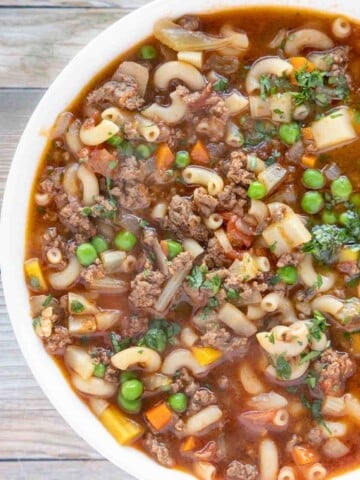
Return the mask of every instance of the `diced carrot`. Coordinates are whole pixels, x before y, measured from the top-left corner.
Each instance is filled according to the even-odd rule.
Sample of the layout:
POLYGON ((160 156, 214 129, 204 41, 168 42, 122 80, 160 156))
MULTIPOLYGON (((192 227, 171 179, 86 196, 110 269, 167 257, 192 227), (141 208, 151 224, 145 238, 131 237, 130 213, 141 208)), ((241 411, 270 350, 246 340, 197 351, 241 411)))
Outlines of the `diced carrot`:
POLYGON ((158 147, 156 151, 156 165, 157 169, 166 170, 168 170, 172 165, 174 161, 175 157, 173 153, 169 147, 166 143, 161 143, 158 147))
POLYGON ((165 240, 161 240, 160 243, 161 248, 163 251, 166 257, 168 257, 169 253, 168 242, 165 240))
POLYGON ((180 447, 181 452, 187 452, 191 451, 195 449, 197 445, 197 440, 195 436, 189 436, 183 441, 180 447))
POLYGON ((191 350, 194 356, 199 364, 205 366, 215 362, 222 356, 222 352, 219 350, 214 348, 208 347, 192 347, 191 350))
POLYGON ((301 129, 304 140, 309 140, 307 141, 313 140, 313 135, 310 127, 305 127, 301 129))
POLYGON ((107 149, 103 148, 101 149, 95 148, 91 150, 89 158, 87 165, 94 173, 97 173, 105 177, 107 176, 111 176, 113 171, 117 164, 117 160, 115 155, 111 154, 107 149))
POLYGON ((193 163, 203 165, 208 165, 210 161, 210 157, 208 152, 206 148, 203 143, 199 140, 198 140, 192 148, 190 154, 193 163))
POLYGON ((296 445, 292 450, 292 454, 294 461, 297 466, 301 466, 316 463, 319 459, 319 455, 317 451, 310 447, 305 445, 296 445))
POLYGON ((293 85, 297 85, 298 83, 295 76, 296 72, 302 71, 302 70, 306 72, 312 72, 315 68, 314 64, 311 62, 305 57, 292 57, 288 59, 289 63, 293 66, 293 70, 290 76, 290 81, 293 85))
POLYGON ((172 412, 166 403, 162 402, 148 410, 145 414, 148 421, 155 430, 161 430, 167 426, 171 421, 173 416, 172 412))
POLYGON ((317 158, 315 155, 309 154, 304 154, 301 159, 301 164, 306 167, 310 168, 314 168, 316 164, 317 158))

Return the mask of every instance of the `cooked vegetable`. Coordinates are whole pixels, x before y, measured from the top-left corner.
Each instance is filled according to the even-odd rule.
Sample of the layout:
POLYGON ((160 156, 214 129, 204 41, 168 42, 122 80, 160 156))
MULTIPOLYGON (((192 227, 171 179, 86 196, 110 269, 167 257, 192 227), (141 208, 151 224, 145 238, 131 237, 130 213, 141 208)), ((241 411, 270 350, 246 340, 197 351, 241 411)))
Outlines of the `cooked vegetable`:
POLYGON ((101 422, 105 427, 114 437, 119 443, 123 445, 127 445, 133 442, 142 435, 143 431, 143 427, 138 423, 122 414, 116 406, 112 405, 103 411, 99 418, 101 422))
POLYGON ((157 431, 164 429, 173 419, 173 415, 171 411, 165 402, 163 402, 155 406, 145 412, 145 416, 148 422, 150 423, 151 427, 157 431))
POLYGON ((76 250, 76 255, 81 265, 86 267, 89 266, 94 263, 97 258, 97 252, 95 248, 92 244, 88 243, 84 243, 80 245, 79 245, 76 250))
POLYGON ((40 262, 38 258, 31 258, 33 259, 26 260, 24 264, 25 271, 31 288, 34 290, 41 292, 42 291, 46 291, 47 285, 43 274, 41 269, 40 262))
POLYGON ((133 233, 129 231, 124 230, 122 231, 117 233, 114 239, 114 243, 116 247, 120 250, 128 251, 132 250, 135 246, 137 242, 137 238, 136 237, 133 233))
POLYGON ((165 20, 158 20, 154 27, 154 34, 157 39, 168 47, 176 51, 194 51, 215 50, 226 46, 230 43, 230 39, 226 38, 217 38, 206 34, 200 31, 193 32, 193 31, 186 30, 172 21, 164 19, 165 20))

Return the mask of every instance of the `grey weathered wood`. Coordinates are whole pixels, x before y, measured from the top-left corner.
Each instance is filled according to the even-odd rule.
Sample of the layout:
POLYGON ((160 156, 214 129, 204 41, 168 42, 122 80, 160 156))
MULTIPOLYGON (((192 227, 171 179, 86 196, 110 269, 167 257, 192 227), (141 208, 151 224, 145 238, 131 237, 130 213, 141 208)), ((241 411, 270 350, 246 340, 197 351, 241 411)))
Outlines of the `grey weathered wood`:
POLYGON ((134 478, 122 472, 110 463, 103 460, 95 461, 90 461, 86 460, 80 461, 65 461, 53 462, 49 461, 29 462, 19 460, 18 462, 0 462, 0 478, 8 480, 76 480, 82 479, 97 480, 132 480, 134 478))
POLYGON ((93 8, 104 8, 109 7, 134 9, 146 4, 149 3, 149 0, 0 0, 0 6, 13 7, 61 7, 74 8, 78 7, 93 8))
MULTIPOLYGON (((0 0, 0 207, 2 199, 6 178, 16 146, 28 118, 43 94, 44 90, 73 55, 99 32, 127 12, 148 2, 148 0, 32 0, 0 0)), ((116 480, 132 480, 130 476, 104 460, 73 432, 51 405, 36 383, 20 352, 9 322, 0 281, 0 477, 9 480, 75 480, 82 478, 116 480)))
POLYGON ((107 27, 131 10, 129 5, 122 7, 119 1, 120 8, 114 9, 38 8, 1 8, 0 13, 0 87, 47 87, 73 56, 86 44, 107 27))

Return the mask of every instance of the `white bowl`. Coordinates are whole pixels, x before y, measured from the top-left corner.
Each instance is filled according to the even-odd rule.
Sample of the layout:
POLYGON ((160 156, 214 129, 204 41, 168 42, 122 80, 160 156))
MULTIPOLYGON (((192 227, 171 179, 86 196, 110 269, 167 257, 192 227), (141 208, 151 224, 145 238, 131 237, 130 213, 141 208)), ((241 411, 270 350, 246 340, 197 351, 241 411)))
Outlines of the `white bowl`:
MULTIPOLYGON (((56 365, 49 357, 33 330, 29 312, 28 295, 23 273, 24 245, 29 196, 39 160, 46 143, 46 139, 43 133, 52 125, 56 117, 68 105, 95 74, 121 53, 151 34, 153 25, 156 20, 163 17, 178 17, 184 14, 201 12, 245 5, 285 5, 299 7, 306 7, 345 14, 360 19, 360 3, 354 0, 345 2, 330 0, 158 0, 137 10, 120 20, 100 34, 74 58, 60 74, 43 97, 30 119, 19 143, 10 171, 6 187, 2 211, 1 237, 2 273, 6 303, 15 333, 23 354, 34 375, 44 392, 55 407, 72 428, 97 451, 120 468, 142 480, 152 480, 157 477, 166 480, 183 480, 192 477, 176 470, 165 469, 142 453, 130 447, 121 447, 111 436, 90 411, 73 392, 56 365)), ((359 476, 355 471, 341 476, 341 480, 356 480, 359 476)))

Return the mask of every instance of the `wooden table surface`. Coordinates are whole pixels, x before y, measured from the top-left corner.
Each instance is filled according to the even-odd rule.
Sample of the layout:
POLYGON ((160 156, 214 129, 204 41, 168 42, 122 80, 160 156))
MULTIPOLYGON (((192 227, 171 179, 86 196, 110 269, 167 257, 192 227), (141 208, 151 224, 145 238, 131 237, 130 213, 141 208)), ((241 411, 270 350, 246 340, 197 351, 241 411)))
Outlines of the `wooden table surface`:
MULTIPOLYGON (((0 0, 0 198, 1 202, 9 167, 19 138, 30 115, 49 84, 77 52, 103 29, 128 12, 149 2, 148 0, 0 0)), ((73 432, 51 405, 33 378, 22 356, 12 331, 0 284, 0 479, 13 480, 128 480, 132 478, 105 460, 73 432)))

